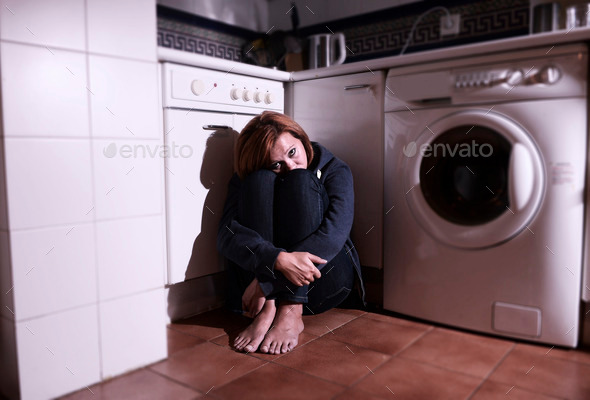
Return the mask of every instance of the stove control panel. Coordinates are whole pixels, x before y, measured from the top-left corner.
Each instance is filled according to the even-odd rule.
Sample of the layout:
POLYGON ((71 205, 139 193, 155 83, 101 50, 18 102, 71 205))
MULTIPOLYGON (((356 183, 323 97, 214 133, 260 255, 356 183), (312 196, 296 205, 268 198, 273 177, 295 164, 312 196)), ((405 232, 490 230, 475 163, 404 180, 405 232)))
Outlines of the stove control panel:
POLYGON ((229 72, 223 72, 166 63, 163 66, 164 79, 167 83, 164 95, 164 107, 190 107, 196 109, 211 109, 224 105, 223 110, 233 111, 240 107, 275 110, 283 110, 284 104, 284 91, 282 82, 233 74, 229 72))

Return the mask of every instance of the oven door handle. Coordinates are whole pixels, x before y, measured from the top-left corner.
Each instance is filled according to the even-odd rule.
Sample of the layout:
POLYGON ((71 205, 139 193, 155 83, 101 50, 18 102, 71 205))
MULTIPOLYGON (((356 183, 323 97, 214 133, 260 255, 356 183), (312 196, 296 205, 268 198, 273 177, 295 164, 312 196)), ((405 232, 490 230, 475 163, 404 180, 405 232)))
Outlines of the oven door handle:
POLYGON ((212 130, 216 131, 219 130, 223 130, 232 129, 232 127, 225 125, 203 125, 203 130, 212 130))
POLYGON ((368 84, 358 84, 356 85, 352 85, 346 86, 345 85, 344 90, 348 90, 363 89, 368 88, 372 85, 368 84))

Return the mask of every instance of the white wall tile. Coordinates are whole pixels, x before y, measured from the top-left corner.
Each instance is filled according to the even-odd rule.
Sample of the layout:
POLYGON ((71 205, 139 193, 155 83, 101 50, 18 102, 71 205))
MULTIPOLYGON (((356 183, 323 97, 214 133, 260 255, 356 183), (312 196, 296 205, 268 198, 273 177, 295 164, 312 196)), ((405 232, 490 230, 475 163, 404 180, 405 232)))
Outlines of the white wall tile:
POLYGON ((13 280, 12 276, 13 276, 10 260, 9 241, 9 234, 5 231, 0 231, 0 308, 1 306, 0 316, 11 320, 15 319, 14 295, 13 280))
POLYGON ((90 56, 89 62, 90 68, 90 88, 94 94, 91 98, 92 126, 92 133, 93 137, 134 138, 145 138, 156 139, 160 137, 161 126, 158 115, 162 113, 162 108, 158 109, 157 64, 149 62, 126 60, 100 56, 90 56))
POLYGON ((4 140, 1 136, 2 132, 0 126, 0 230, 8 230, 8 216, 6 186, 5 166, 4 147, 4 140))
POLYGON ((124 1, 114 0, 87 0, 88 12, 88 28, 89 48, 90 52, 141 59, 152 61, 156 61, 157 34, 156 9, 155 0, 128 0, 124 1))
POLYGON ((0 44, 4 130, 4 136, 74 137, 89 137, 86 61, 84 54, 27 45, 4 42, 0 44))
POLYGON ((0 393, 10 399, 14 399, 19 398, 18 375, 17 349, 15 323, 13 321, 0 317, 0 371, 3 371, 0 375, 0 393))
POLYGON ((153 216, 110 221, 97 223, 97 239, 99 290, 99 300, 110 299, 164 286, 165 263, 164 252, 164 234, 161 216, 153 216))
POLYGON ((9 222, 11 229, 31 228, 57 224, 66 224, 89 221, 93 218, 92 180, 89 141, 62 139, 27 139, 5 138, 9 222))
POLYGON ((0 38, 3 39, 49 46, 55 46, 79 50, 85 50, 85 11, 84 2, 79 0, 56 0, 48 1, 26 0, 0 0, 0 38))
POLYGON ((87 386, 100 381, 99 341, 98 334, 97 309, 94 305, 21 322, 17 322, 16 327, 21 390, 22 399, 43 399, 52 398, 87 386))
POLYGON ((163 212, 163 170, 162 145, 160 140, 115 140, 111 141, 101 140, 95 140, 93 146, 94 152, 95 174, 96 215, 98 219, 107 219, 154 214, 159 214, 163 212))
POLYGON ((167 354, 166 327, 165 291, 163 288, 109 301, 103 302, 99 305, 100 311, 100 324, 103 373, 103 379, 107 378, 144 365, 166 358, 167 354))
POLYGON ((97 302, 94 232, 92 224, 80 224, 69 226, 38 230, 16 231, 11 232, 11 249, 13 264, 15 310, 17 321, 97 302))

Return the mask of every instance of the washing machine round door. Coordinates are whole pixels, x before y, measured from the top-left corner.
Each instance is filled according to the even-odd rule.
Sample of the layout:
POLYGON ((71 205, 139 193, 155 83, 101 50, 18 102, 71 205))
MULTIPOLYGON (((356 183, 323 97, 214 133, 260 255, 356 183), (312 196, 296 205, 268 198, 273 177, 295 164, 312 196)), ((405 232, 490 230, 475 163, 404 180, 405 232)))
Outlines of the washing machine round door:
POLYGON ((491 111, 469 110, 448 115, 428 125, 415 142, 406 146, 405 173, 406 200, 412 213, 422 228, 438 241, 453 247, 474 249, 490 247, 511 239, 528 226, 540 207, 545 186, 545 175, 541 155, 527 132, 520 126, 505 116, 491 111), (414 153, 412 158, 407 152, 414 153))

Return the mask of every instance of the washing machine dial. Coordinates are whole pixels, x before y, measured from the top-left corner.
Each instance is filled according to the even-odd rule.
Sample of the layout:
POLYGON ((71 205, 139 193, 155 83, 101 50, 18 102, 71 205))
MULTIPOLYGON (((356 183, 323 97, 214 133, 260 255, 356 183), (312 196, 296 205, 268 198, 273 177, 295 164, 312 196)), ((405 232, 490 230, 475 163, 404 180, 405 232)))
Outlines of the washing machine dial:
POLYGON ((230 92, 230 96, 232 100, 237 100, 241 97, 242 93, 242 90, 239 88, 232 88, 230 92))
POLYGON ((514 70, 511 70, 507 72, 505 77, 506 81, 507 84, 511 86, 515 86, 521 83, 524 77, 522 70, 518 69, 514 70))
POLYGON ((527 84, 552 84, 558 81, 561 76, 561 72, 556 66, 548 65, 543 67, 529 77, 526 81, 527 84))

